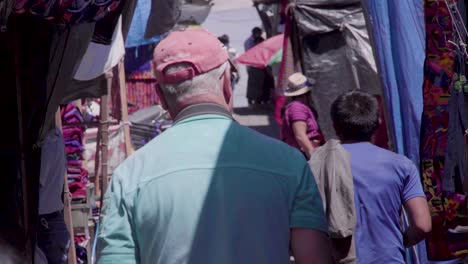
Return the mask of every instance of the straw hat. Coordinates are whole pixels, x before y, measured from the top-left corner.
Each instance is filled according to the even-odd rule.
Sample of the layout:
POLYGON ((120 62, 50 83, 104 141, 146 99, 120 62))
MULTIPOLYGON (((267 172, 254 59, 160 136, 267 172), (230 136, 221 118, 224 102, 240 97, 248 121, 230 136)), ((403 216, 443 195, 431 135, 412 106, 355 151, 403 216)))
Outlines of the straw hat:
POLYGON ((308 81, 306 77, 303 74, 299 73, 293 73, 288 79, 288 86, 284 94, 285 96, 290 97, 299 96, 304 94, 308 92, 312 89, 312 83, 308 81))

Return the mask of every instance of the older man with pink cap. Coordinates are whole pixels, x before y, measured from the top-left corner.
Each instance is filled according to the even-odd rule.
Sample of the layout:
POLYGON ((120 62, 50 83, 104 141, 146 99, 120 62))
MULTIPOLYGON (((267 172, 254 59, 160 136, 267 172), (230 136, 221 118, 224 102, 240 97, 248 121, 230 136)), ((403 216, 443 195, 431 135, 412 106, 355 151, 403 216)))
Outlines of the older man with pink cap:
POLYGON ((163 105, 175 120, 174 126, 141 149, 127 160, 115 171, 110 188, 105 197, 98 249, 98 263, 229 264, 249 263, 262 264, 288 264, 290 245, 297 263, 330 263, 327 233, 328 229, 319 192, 306 161, 298 151, 278 141, 268 138, 240 125, 233 120, 231 110, 230 64, 227 53, 215 36, 203 30, 187 30, 170 33, 156 48, 154 62, 159 85, 157 89, 163 105))

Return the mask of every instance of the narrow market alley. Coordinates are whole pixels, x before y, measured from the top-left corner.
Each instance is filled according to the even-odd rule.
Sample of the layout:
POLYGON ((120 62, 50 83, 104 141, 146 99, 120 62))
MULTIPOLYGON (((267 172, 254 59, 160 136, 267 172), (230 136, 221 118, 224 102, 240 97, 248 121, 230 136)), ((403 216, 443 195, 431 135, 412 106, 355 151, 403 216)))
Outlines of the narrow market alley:
MULTIPOLYGON (((255 9, 251 7, 251 1, 229 1, 221 0, 214 8, 203 25, 205 28, 219 36, 225 34, 229 35, 231 46, 236 49, 238 55, 244 52, 243 44, 247 36, 249 36, 252 28, 261 25, 261 21, 255 9)), ((234 103, 236 119, 240 124, 248 126, 263 134, 279 139, 279 126, 273 117, 274 110, 272 104, 249 106, 246 98, 247 88, 247 74, 245 65, 238 65, 241 77, 239 83, 235 86, 234 95, 234 103)))

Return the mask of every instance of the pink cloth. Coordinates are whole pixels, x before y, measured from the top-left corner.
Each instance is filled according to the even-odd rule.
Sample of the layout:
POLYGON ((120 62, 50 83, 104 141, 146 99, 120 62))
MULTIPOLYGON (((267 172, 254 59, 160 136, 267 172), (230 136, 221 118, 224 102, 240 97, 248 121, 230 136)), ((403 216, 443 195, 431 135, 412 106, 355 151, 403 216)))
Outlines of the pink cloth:
POLYGON ((289 104, 286 107, 283 119, 282 134, 283 141, 292 146, 296 148, 300 149, 295 137, 292 126, 294 122, 302 121, 307 124, 307 135, 310 140, 319 140, 321 145, 323 143, 324 139, 317 122, 314 114, 310 108, 304 104, 298 101, 294 101, 289 104))

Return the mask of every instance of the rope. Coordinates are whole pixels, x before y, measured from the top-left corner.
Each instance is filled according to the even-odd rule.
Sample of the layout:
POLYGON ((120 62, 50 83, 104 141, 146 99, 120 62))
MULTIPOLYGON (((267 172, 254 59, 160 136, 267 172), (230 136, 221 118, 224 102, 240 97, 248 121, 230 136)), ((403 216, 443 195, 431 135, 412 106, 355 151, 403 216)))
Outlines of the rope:
POLYGON ((458 35, 460 48, 462 48, 465 56, 465 59, 468 59, 467 45, 464 40, 465 40, 462 33, 461 34, 459 27, 461 22, 461 27, 462 27, 466 37, 468 36, 468 32, 462 20, 463 20, 460 12, 458 8, 455 4, 451 5, 448 2, 448 0, 444 0, 445 3, 448 9, 451 19, 452 19, 454 28, 457 34, 458 35), (460 17, 455 17, 455 15, 457 15, 460 17), (456 11, 456 14, 453 13, 456 11))

